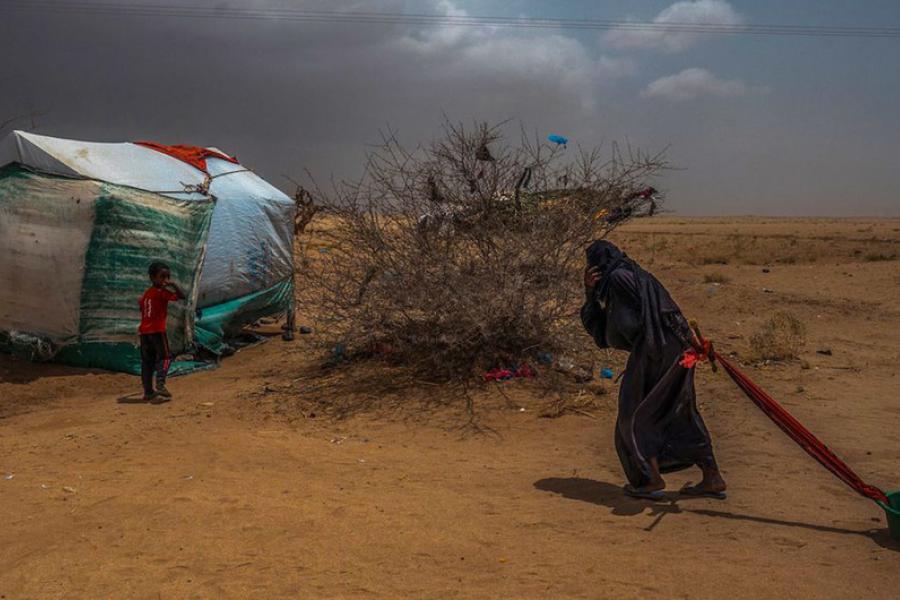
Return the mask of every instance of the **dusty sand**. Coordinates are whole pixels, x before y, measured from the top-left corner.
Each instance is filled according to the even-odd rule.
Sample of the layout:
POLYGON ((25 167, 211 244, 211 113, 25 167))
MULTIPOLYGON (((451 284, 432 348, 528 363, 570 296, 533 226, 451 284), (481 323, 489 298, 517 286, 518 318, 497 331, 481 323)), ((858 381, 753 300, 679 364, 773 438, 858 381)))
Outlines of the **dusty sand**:
MULTIPOLYGON (((592 415, 539 419, 541 400, 523 383, 507 383, 510 401, 484 403, 480 418, 494 433, 475 434, 458 428, 461 412, 453 407, 411 420, 372 412, 337 422, 322 418, 291 418, 275 410, 276 400, 309 362, 307 337, 289 345, 276 338, 226 359, 221 368, 171 381, 176 400, 166 405, 119 404, 116 399, 139 388, 135 377, 0 359, 0 598, 494 597, 511 598, 896 598, 900 589, 900 545, 888 539, 881 510, 853 494, 782 435, 725 377, 701 368, 697 388, 731 492, 727 501, 673 499, 660 505, 626 499, 620 492, 622 477, 612 444, 614 388, 592 415)), ((900 220, 679 219, 670 217, 634 223, 614 236, 663 280, 687 312, 699 318, 721 349, 743 350, 748 336, 777 308, 788 308, 808 326, 807 370, 798 363, 750 368, 748 372, 871 482, 890 489, 900 488, 900 260, 880 260, 900 253, 900 220), (702 280, 714 272, 730 279, 717 287, 702 280)), ((670 475, 668 488, 675 490, 698 473, 670 475)))

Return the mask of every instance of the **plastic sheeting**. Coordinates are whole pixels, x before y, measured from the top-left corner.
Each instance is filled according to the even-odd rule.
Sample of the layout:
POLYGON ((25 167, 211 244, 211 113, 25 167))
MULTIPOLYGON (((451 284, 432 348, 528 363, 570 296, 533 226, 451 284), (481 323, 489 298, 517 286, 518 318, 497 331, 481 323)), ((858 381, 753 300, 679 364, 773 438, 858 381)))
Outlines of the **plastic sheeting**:
MULTIPOLYGON (((68 177, 75 177, 99 180, 159 193, 170 191, 183 192, 186 185, 202 185, 205 174, 189 165, 148 148, 128 143, 95 143, 49 137, 26 132, 13 131, 0 147, 0 166, 11 163, 18 163, 40 172, 68 177)), ((202 194, 188 194, 181 197, 202 199, 202 194)))
POLYGON ((214 205, 211 201, 176 200, 130 188, 95 181, 66 179, 10 168, 0 170, 0 289, 0 347, 33 358, 58 360, 79 365, 131 371, 138 365, 137 334, 140 313, 137 300, 149 284, 147 268, 151 261, 162 260, 170 264, 174 280, 185 289, 189 301, 170 305, 169 324, 170 345, 176 353, 192 344, 195 306, 201 266, 214 205))
POLYGON ((195 327, 195 332, 197 343, 217 355, 222 354, 227 348, 226 339, 231 335, 236 334, 248 316, 253 320, 271 314, 271 306, 287 307, 293 292, 293 279, 286 279, 267 289, 227 302, 200 311, 200 316, 195 327))
MULTIPOLYGON (((199 345, 217 354, 227 348, 227 337, 249 322, 287 310, 293 295, 292 235, 295 206, 291 199, 244 167, 218 158, 206 158, 206 173, 166 154, 131 143, 93 143, 15 132, 0 140, 0 168, 0 180, 0 344, 0 348, 32 357, 135 373, 140 371, 136 331, 138 320, 137 299, 147 284, 146 267, 153 260, 164 260, 172 266, 174 279, 191 294, 188 302, 170 305, 169 333, 172 350, 190 349, 193 335, 199 345), (195 309, 205 316, 194 325, 195 309)), ((200 368, 202 363, 175 363, 176 371, 200 368)))
POLYGON ((16 169, 0 169, 0 288, 0 331, 25 333, 32 332, 39 324, 41 334, 54 345, 61 345, 76 338, 79 332, 81 286, 84 273, 84 260, 93 230, 94 204, 100 185, 96 182, 39 177, 16 169))
POLYGON ((244 173, 233 173, 234 165, 218 159, 208 159, 208 170, 213 178, 210 190, 217 198, 211 226, 206 258, 201 279, 198 306, 202 308, 212 306, 268 288, 293 274, 292 245, 294 205, 292 201, 286 202, 268 200, 275 193, 282 194, 258 178, 258 182, 266 185, 271 191, 261 186, 249 190, 243 177, 244 173))
POLYGON ((176 354, 191 345, 193 335, 194 309, 202 259, 213 208, 212 202, 179 201, 152 194, 109 184, 100 184, 91 239, 85 258, 84 277, 81 290, 80 342, 135 342, 140 318, 137 300, 150 285, 147 270, 150 263, 159 259, 170 266, 172 278, 186 292, 187 300, 169 304, 168 333, 170 347, 176 354))
MULTIPOLYGON (((292 199, 244 167, 221 159, 209 158, 206 163, 210 178, 208 192, 216 201, 199 291, 199 307, 211 306, 268 288, 292 274, 292 221, 295 209, 292 199)), ((131 143, 100 143, 69 140, 16 131, 0 142, 0 165, 18 163, 40 172, 70 177, 88 178, 136 188, 186 200, 206 200, 207 196, 197 191, 206 184, 206 173, 168 155, 131 143)))

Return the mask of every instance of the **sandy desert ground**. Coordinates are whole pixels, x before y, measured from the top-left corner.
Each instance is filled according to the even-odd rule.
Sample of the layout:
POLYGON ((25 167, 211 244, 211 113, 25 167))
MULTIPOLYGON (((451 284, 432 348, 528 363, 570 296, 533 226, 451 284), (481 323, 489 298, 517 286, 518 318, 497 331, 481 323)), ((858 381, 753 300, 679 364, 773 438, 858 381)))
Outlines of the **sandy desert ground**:
MULTIPOLYGON (((116 402, 139 387, 136 377, 0 359, 0 598, 549 598, 897 598, 900 588, 900 544, 889 539, 881 510, 848 490, 785 437, 722 375, 700 367, 698 393, 731 492, 726 501, 677 498, 655 503, 628 499, 619 491, 623 480, 612 443, 615 385, 591 413, 539 418, 544 400, 525 382, 505 383, 506 398, 487 389, 479 410, 485 433, 459 428, 464 416, 458 405, 422 413, 375 409, 343 420, 283 410, 297 377, 311 365, 310 337, 288 344, 275 337, 225 360, 219 369, 172 380, 173 402, 157 406, 116 402)), ((743 351, 749 336, 778 308, 794 312, 809 329, 802 361, 753 367, 748 372, 874 485, 900 487, 900 220, 780 219, 694 219, 670 217, 635 222, 613 236, 668 286, 687 313, 699 318, 721 349, 743 351)), ((669 476, 670 490, 697 478, 697 472, 669 476)))

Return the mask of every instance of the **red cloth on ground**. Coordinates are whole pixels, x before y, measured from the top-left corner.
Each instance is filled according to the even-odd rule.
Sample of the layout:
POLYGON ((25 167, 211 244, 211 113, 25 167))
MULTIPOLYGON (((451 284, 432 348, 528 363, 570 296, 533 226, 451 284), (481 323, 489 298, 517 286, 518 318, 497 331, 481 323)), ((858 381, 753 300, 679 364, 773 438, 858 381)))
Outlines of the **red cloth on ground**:
POLYGON ((141 321, 138 330, 140 334, 162 333, 166 333, 167 313, 167 306, 169 302, 178 300, 178 295, 167 289, 150 286, 140 298, 139 303, 141 314, 141 321))
POLYGON ((191 165, 205 173, 207 172, 206 158, 218 158, 236 164, 238 163, 237 159, 222 153, 202 147, 187 145, 165 145, 154 142, 146 141, 135 141, 134 144, 146 147, 165 154, 191 165))
POLYGON ((496 368, 484 374, 484 381, 503 381, 515 378, 531 378, 537 376, 537 372, 527 363, 522 363, 518 368, 510 369, 496 368))

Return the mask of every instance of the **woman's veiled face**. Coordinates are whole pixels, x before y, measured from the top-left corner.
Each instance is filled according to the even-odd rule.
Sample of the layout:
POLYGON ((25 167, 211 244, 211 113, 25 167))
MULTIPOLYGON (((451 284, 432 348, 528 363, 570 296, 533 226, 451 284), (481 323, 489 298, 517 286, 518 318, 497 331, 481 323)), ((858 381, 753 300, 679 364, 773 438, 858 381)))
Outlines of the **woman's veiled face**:
POLYGON ((601 275, 604 274, 610 264, 623 257, 624 253, 616 246, 610 242, 603 240, 597 240, 590 245, 586 252, 587 263, 589 267, 595 267, 601 275))

